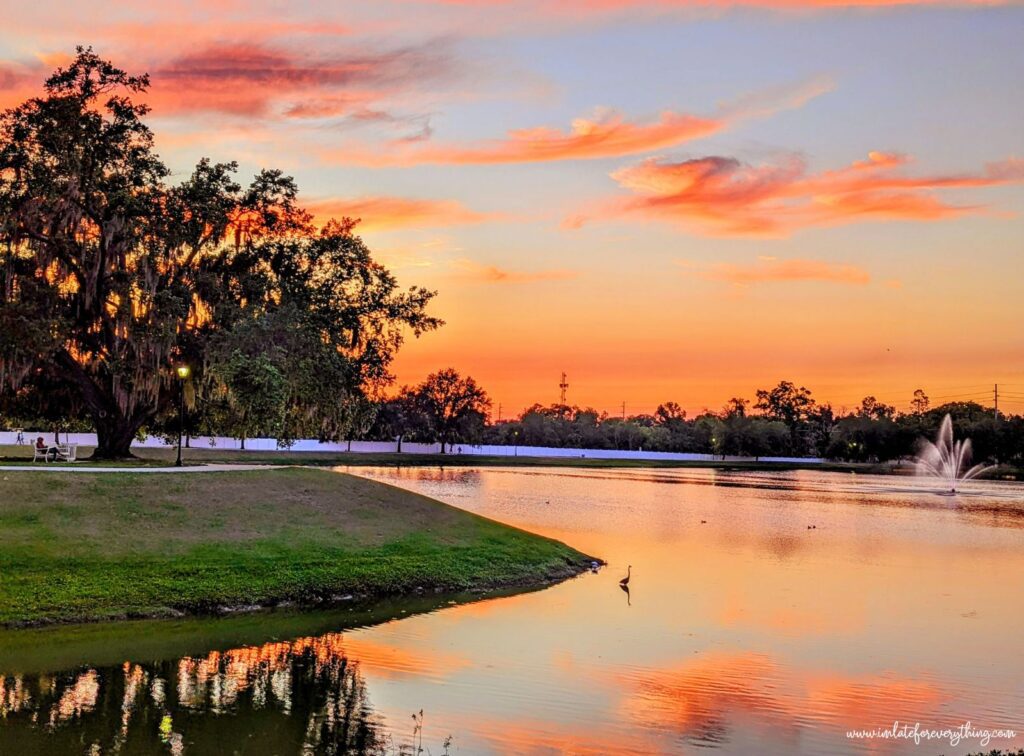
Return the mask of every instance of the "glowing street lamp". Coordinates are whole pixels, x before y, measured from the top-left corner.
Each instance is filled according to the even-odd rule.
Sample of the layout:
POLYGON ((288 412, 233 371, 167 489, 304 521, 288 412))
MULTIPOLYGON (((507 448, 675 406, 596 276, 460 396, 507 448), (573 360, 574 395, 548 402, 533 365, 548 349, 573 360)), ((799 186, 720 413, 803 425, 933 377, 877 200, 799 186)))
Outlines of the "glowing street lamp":
POLYGON ((184 422, 184 413, 185 399, 184 390, 185 382, 190 377, 191 369, 189 365, 185 364, 179 364, 176 368, 176 374, 180 381, 179 410, 179 422, 176 463, 177 468, 182 466, 182 441, 184 422))

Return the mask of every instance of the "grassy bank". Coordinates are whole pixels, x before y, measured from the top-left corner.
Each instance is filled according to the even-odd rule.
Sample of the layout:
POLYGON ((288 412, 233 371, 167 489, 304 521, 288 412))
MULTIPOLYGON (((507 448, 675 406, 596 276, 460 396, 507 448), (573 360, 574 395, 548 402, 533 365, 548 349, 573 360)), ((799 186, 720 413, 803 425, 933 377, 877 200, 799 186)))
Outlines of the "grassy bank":
POLYGON ((576 573, 590 559, 561 543, 496 523, 410 492, 351 476, 309 468, 259 471, 171 475, 5 472, 0 483, 0 624, 10 625, 172 615, 289 601, 314 602, 348 595, 375 596, 539 584, 576 573))

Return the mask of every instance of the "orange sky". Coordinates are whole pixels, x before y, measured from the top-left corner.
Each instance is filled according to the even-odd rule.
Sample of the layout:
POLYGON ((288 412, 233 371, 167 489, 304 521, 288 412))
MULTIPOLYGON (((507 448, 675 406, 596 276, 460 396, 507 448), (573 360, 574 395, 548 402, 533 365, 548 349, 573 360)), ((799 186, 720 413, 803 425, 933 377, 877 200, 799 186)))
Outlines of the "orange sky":
POLYGON ((201 157, 240 161, 242 178, 265 166, 293 173, 316 217, 361 216, 360 233, 403 283, 439 290, 434 310, 448 325, 406 346, 395 365, 399 383, 413 383, 448 365, 475 376, 508 418, 533 402, 555 402, 561 371, 569 373, 569 402, 617 413, 647 412, 672 399, 694 413, 785 379, 808 385, 818 399, 852 407, 869 392, 904 409, 918 386, 935 399, 990 399, 992 383, 1003 385, 1002 408, 1024 412, 1024 261, 1024 101, 1018 92, 1024 54, 1018 38, 1024 14, 1021 2, 830 0, 672 0, 443 2, 390 0, 371 4, 171 1, 146 9, 106 1, 80 8, 45 0, 8 9, 0 36, 0 107, 36 93, 45 74, 84 43, 131 71, 151 73, 151 120, 161 154, 179 178, 201 157))

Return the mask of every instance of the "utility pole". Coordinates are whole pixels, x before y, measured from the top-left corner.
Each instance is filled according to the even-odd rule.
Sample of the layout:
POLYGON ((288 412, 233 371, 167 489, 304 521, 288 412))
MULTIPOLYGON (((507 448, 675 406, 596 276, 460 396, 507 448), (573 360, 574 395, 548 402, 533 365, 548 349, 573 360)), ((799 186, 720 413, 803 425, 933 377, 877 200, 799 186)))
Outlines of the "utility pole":
POLYGON ((625 421, 626 417, 626 402, 624 401, 623 400, 621 409, 622 413, 622 420, 625 421))
POLYGON ((998 384, 994 384, 994 419, 998 421, 999 417, 998 400, 998 384))
POLYGON ((567 382, 567 376, 564 370, 561 374, 561 381, 559 385, 560 391, 560 404, 565 405, 566 403, 566 393, 569 386, 567 382))
POLYGON ((498 413, 497 422, 501 423, 502 417, 502 405, 503 404, 499 403, 498 408, 498 413))

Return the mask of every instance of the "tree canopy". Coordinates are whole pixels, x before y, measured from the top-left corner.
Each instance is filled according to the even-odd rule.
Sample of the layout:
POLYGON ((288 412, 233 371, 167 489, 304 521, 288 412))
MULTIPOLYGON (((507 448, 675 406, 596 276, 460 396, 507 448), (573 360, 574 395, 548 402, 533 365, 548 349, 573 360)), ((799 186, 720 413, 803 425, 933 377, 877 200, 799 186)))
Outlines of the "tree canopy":
POLYGON ((429 375, 424 382, 414 389, 406 403, 415 406, 418 414, 425 422, 424 434, 430 441, 438 440, 441 445, 441 452, 445 453, 448 444, 460 440, 470 440, 481 435, 486 421, 491 402, 487 394, 472 377, 463 376, 453 369, 448 368, 429 375))

